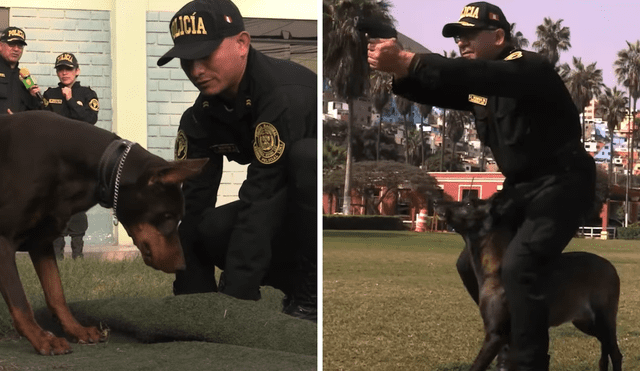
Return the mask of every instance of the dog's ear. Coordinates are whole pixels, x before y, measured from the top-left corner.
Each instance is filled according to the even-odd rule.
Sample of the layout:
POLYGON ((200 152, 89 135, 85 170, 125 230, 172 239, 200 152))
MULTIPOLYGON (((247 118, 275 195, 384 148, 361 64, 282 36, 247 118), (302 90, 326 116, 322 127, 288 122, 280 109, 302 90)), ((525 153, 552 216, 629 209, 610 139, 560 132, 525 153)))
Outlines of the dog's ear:
POLYGON ((162 168, 156 169, 149 179, 149 185, 159 182, 160 183, 167 183, 178 184, 183 182, 183 181, 200 173, 209 159, 207 158, 201 158, 199 159, 189 159, 169 162, 167 166, 162 168))

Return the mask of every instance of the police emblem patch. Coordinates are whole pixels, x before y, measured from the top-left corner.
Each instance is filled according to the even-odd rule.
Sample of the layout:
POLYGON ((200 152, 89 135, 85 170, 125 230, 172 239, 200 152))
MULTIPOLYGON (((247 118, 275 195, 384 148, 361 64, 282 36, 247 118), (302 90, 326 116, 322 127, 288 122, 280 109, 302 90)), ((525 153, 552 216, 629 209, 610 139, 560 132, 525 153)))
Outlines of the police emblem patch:
POLYGON ((285 143, 280 140, 278 131, 271 123, 263 122, 256 126, 253 148, 254 146, 254 152, 258 161, 264 164, 274 164, 282 155, 285 148, 285 143))
POLYGON ((98 99, 94 98, 89 103, 90 108, 95 111, 99 111, 100 106, 99 103, 98 99))
POLYGON ((187 158, 187 148, 188 144, 186 135, 184 131, 180 130, 179 130, 176 138, 175 145, 175 152, 174 154, 175 160, 183 160, 187 158))

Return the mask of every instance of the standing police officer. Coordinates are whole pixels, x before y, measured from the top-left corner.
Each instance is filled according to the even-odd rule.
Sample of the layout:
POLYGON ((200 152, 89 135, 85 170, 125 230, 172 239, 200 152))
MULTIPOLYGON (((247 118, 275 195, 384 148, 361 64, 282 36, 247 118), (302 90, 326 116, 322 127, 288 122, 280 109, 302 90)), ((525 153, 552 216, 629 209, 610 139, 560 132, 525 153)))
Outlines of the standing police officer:
MULTIPOLYGON (((57 58, 54 66, 60 81, 57 88, 48 88, 44 94, 44 103, 46 108, 63 116, 92 124, 97 123, 99 108, 99 101, 96 93, 88 87, 81 86, 77 78, 80 73, 79 63, 72 53, 62 53, 57 58)), ((71 236, 72 259, 83 257, 83 238, 88 227, 87 215, 84 211, 72 216, 63 234, 54 241, 54 249, 58 259, 63 259, 65 242, 64 236, 71 236)))
MULTIPOLYGON (((370 40, 368 56, 370 67, 394 74, 393 92, 416 102, 473 112, 479 137, 490 148, 505 178, 504 188, 497 197, 492 211, 499 220, 502 209, 514 210, 521 218, 515 222, 503 218, 499 222, 508 222, 516 232, 503 258, 501 275, 511 314, 512 357, 520 370, 548 370, 548 311, 538 284, 543 267, 552 259, 557 258, 571 239, 595 197, 595 163, 582 147, 579 114, 562 80, 548 61, 537 53, 514 49, 510 41, 510 25, 499 7, 485 2, 476 2, 465 7, 458 21, 444 26, 442 36, 454 38, 463 58, 448 59, 436 54, 414 54, 400 49, 395 39, 370 40)), ((463 280, 477 302, 478 289, 469 262, 468 252, 463 252, 458 264, 463 280)))
POLYGON ((22 29, 15 27, 8 27, 0 33, 0 114, 5 114, 38 109, 42 106, 42 102, 37 96, 40 91, 39 87, 35 84, 29 91, 21 81, 18 67, 20 59, 24 51, 24 46, 27 46, 25 33, 22 29))
POLYGON ((186 212, 180 227, 180 237, 186 260, 186 271, 177 273, 174 288, 175 294, 217 291, 214 275, 215 265, 224 270, 219 285, 219 292, 242 299, 256 300, 260 298, 259 285, 270 285, 285 292, 284 312, 297 317, 316 321, 317 305, 317 184, 317 76, 310 70, 291 62, 267 57, 252 47, 241 16, 236 6, 230 0, 196 0, 188 3, 174 15, 170 23, 170 30, 175 46, 157 61, 161 67, 173 58, 180 58, 182 69, 200 92, 193 106, 183 113, 176 141, 176 159, 209 157, 209 162, 200 176, 183 184, 186 212), (238 201, 216 207, 216 200, 223 170, 223 157, 241 164, 248 164, 247 177, 240 188, 238 201))

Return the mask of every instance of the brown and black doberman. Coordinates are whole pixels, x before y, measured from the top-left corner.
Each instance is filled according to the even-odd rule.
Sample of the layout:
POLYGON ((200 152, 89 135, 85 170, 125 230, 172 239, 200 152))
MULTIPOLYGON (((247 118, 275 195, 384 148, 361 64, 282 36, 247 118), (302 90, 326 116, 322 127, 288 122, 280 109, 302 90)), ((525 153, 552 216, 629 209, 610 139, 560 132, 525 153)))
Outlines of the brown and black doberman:
POLYGON ((29 341, 38 353, 45 355, 70 354, 71 348, 65 338, 59 338, 44 330, 37 324, 21 283, 16 265, 16 251, 28 251, 42 286, 49 309, 59 320, 66 334, 74 341, 81 343, 95 343, 105 340, 105 335, 95 327, 84 327, 75 320, 66 305, 52 242, 60 234, 73 214, 87 210, 97 204, 114 209, 114 213, 141 252, 144 262, 151 267, 170 273, 183 269, 185 264, 177 228, 184 211, 184 204, 180 184, 187 178, 199 173, 207 160, 190 160, 169 162, 148 152, 139 145, 122 139, 108 131, 46 111, 32 111, 10 115, 0 115, 0 290, 8 306, 16 330, 29 341))
MULTIPOLYGON (((492 223, 490 216, 491 200, 470 199, 462 202, 441 202, 435 208, 465 241, 466 245, 460 256, 458 268, 468 291, 479 306, 485 329, 485 337, 481 350, 469 370, 474 371, 485 371, 499 352, 498 370, 517 370, 516 366, 508 362, 508 347, 510 339, 510 318, 508 306, 500 276, 501 259, 513 235, 513 231, 506 223, 492 223), (468 277, 461 267, 461 262, 470 262, 473 270, 468 277)), ((597 255, 585 252, 566 252, 545 267, 544 281, 541 285, 549 310, 549 326, 556 326, 571 321, 579 330, 598 339, 601 345, 600 371, 607 371, 610 358, 614 371, 621 371, 622 355, 617 344, 616 323, 620 290, 620 280, 615 268, 609 261, 597 255)))

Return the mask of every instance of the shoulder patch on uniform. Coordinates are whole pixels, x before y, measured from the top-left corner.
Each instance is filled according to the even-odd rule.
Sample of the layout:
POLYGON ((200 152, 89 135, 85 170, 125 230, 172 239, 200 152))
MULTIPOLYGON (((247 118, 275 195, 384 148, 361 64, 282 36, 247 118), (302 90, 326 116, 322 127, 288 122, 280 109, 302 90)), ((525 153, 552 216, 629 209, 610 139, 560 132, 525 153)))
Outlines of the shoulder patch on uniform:
POLYGON ((514 60, 522 57, 523 55, 524 54, 520 51, 517 51, 512 53, 503 60, 507 61, 514 60))
POLYGON ((100 106, 97 98, 93 98, 89 103, 89 107, 93 110, 95 111, 99 111, 100 106))
POLYGON ((263 122, 256 126, 253 146, 255 155, 259 162, 266 164, 274 164, 282 155, 285 148, 285 143, 281 141, 277 129, 271 123, 263 122))
POLYGON ((176 138, 175 145, 175 149, 174 156, 175 160, 183 160, 187 158, 187 149, 188 143, 186 135, 184 131, 183 130, 179 130, 176 138))
POLYGON ((469 102, 480 105, 485 106, 487 105, 488 98, 472 94, 470 94, 469 97, 469 102))

